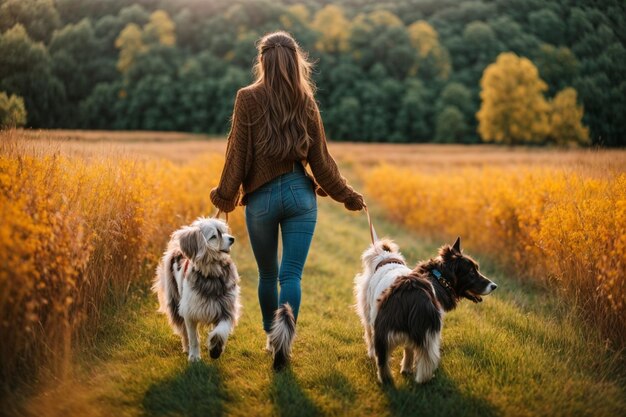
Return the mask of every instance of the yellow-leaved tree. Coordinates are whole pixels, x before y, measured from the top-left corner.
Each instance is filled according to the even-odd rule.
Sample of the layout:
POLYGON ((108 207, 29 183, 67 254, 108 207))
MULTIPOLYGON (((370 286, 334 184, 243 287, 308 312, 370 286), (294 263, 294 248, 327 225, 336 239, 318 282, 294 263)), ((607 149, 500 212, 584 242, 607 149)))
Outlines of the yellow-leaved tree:
POLYGON ((164 10, 157 10, 150 15, 149 22, 144 27, 144 35, 148 40, 149 42, 158 43, 167 46, 172 46, 176 44, 175 24, 164 10))
POLYGON ((546 83, 540 78, 536 66, 528 59, 509 52, 499 54, 495 62, 486 67, 480 82, 481 90, 481 107, 477 114, 478 126, 478 132, 484 141, 508 144, 535 143, 544 141, 550 132, 549 113, 550 107, 543 94, 547 89, 546 83))
POLYGON ((285 29, 292 29, 295 23, 299 23, 307 26, 310 18, 310 13, 308 7, 303 4, 296 4, 288 7, 287 8, 288 13, 281 15, 279 19, 281 23, 285 29))
POLYGON ((150 15, 149 22, 142 28, 133 23, 128 24, 120 33, 115 42, 115 46, 120 50, 117 67, 120 72, 125 74, 133 65, 137 56, 148 49, 150 45, 158 44, 166 46, 174 46, 176 42, 175 28, 175 24, 166 12, 161 10, 157 10, 150 15))
POLYGON ((447 49, 441 45, 437 31, 427 22, 423 20, 419 20, 409 25, 407 29, 411 43, 418 53, 418 58, 415 65, 411 70, 411 75, 415 75, 419 71, 427 74, 421 74, 428 76, 436 76, 443 79, 447 79, 451 70, 450 59, 447 49))
POLYGON ((582 124, 582 118, 584 113, 583 107, 577 104, 577 93, 574 88, 568 87, 556 94, 555 98, 551 101, 550 122, 550 140, 559 145, 586 145, 590 143, 588 128, 582 124))
POLYGON ((27 120, 27 112, 25 107, 24 100, 22 97, 15 95, 9 95, 4 92, 0 92, 0 130, 4 129, 20 127, 25 125, 27 120))
POLYGON ((117 69, 122 73, 126 73, 131 68, 136 56, 144 50, 145 48, 142 37, 142 31, 138 25, 131 23, 125 27, 115 41, 115 45, 120 51, 117 65, 117 69))
POLYGON ((329 53, 344 52, 348 50, 348 39, 350 22, 345 16, 343 9, 339 6, 329 4, 324 7, 315 13, 311 28, 316 31, 319 32, 320 36, 315 46, 317 50, 329 53))

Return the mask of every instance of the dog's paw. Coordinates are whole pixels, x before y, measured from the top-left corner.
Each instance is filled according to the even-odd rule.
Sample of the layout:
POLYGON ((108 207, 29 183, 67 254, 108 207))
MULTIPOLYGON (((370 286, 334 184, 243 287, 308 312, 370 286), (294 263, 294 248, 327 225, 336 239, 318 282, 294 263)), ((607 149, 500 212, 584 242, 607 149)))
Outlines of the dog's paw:
POLYGON ((428 382, 432 379, 434 378, 434 374, 421 374, 417 373, 415 379, 416 383, 420 384, 424 384, 428 382))
POLYGON ((224 342, 221 337, 215 335, 210 338, 209 343, 209 348, 210 356, 212 359, 216 359, 220 357, 223 352, 224 348, 224 342))
POLYGON ((273 364, 272 366, 274 370, 275 371, 279 372, 287 368, 287 367, 289 363, 289 357, 285 352, 281 350, 277 350, 274 354, 273 364))
POLYGON ((394 381, 391 375, 380 375, 379 373, 378 378, 378 380, 379 384, 380 384, 387 387, 393 387, 394 385, 394 381))
POLYGON ((375 359, 376 355, 375 354, 375 350, 372 348, 368 349, 368 350, 367 354, 370 359, 375 359))
POLYGON ((193 353, 189 353, 188 357, 188 361, 191 363, 197 362, 201 360, 201 357, 199 353, 191 352, 193 353))
POLYGON ((393 386, 394 384, 393 378, 389 369, 385 369, 383 370, 379 369, 377 373, 378 380, 380 384, 387 386, 393 386))
POLYGON ((413 374, 414 373, 413 369, 409 368, 404 368, 404 366, 401 370, 401 374, 405 376, 409 376, 413 374))

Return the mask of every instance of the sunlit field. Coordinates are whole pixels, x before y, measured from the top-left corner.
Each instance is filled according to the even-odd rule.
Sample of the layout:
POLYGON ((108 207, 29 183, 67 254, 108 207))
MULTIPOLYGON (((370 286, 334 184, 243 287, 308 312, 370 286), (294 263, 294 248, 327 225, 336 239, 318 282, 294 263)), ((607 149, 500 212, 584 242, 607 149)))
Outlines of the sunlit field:
POLYGON ((5 413, 12 415, 251 415, 330 415, 621 415, 626 411, 623 336, 625 229, 625 151, 561 150, 477 146, 393 145, 331 143, 330 147, 348 181, 364 193, 379 233, 396 239, 410 263, 435 255, 437 247, 460 234, 467 251, 480 261, 484 273, 500 285, 481 305, 465 303, 445 318, 442 364, 433 382, 421 387, 399 374, 399 357, 393 359, 396 388, 381 388, 376 382, 374 365, 366 356, 359 322, 353 310, 352 279, 360 267, 359 253, 370 243, 364 214, 346 212, 341 205, 320 197, 319 223, 303 279, 303 303, 291 371, 273 374, 270 357, 263 351, 264 341, 256 295, 256 267, 247 241, 241 207, 231 217, 230 226, 239 238, 233 253, 242 277, 243 317, 221 360, 211 361, 205 351, 202 363, 189 366, 164 317, 156 314, 156 297, 148 291, 149 282, 170 233, 200 215, 213 214, 207 191, 218 182, 226 141, 199 135, 146 132, 8 131, 0 136, 0 229, 2 341, 0 349, 5 413))
MULTIPOLYGON (((207 193, 219 178, 224 158, 202 146, 203 155, 190 161, 196 150, 192 144, 179 158, 190 162, 180 166, 162 156, 170 153, 176 161, 175 150, 180 147, 175 135, 160 135, 169 142, 152 155, 146 150, 159 141, 145 142, 146 134, 134 134, 142 143, 142 157, 114 144, 100 145, 94 131, 80 135, 82 145, 76 143, 76 134, 54 132, 42 139, 42 132, 4 132, 0 142, 0 195, 2 268, 0 272, 0 283, 4 289, 0 303, 3 333, 13 336, 1 344, 0 355, 3 384, 10 386, 23 372, 35 372, 42 364, 60 368, 71 355, 71 340, 90 341, 98 325, 102 309, 109 305, 122 306, 133 284, 145 284, 152 273, 169 235, 173 230, 200 215, 210 215, 212 210, 207 193), (64 142, 54 141, 63 136, 64 142)), ((241 216, 234 216, 231 223, 241 225, 241 216)))
POLYGON ((336 154, 345 163, 354 167, 364 182, 367 196, 381 205, 388 217, 431 239, 451 238, 462 235, 468 247, 488 256, 517 277, 547 285, 584 311, 583 318, 595 327, 601 328, 605 336, 619 347, 624 346, 626 339, 626 284, 624 273, 626 269, 626 150, 585 149, 507 148, 489 146, 357 144, 336 144, 336 154))
POLYGON ((603 152, 583 151, 567 155, 561 152, 545 152, 556 161, 552 162, 543 155, 537 157, 538 161, 528 162, 534 154, 487 154, 486 160, 479 162, 477 153, 470 152, 462 163, 453 155, 435 162, 445 168, 436 170, 423 166, 420 156, 400 167, 387 163, 364 172, 367 195, 382 205, 389 217, 424 235, 439 238, 449 238, 455 235, 464 236, 467 247, 486 255, 507 267, 507 271, 517 276, 551 285, 570 301, 585 310, 584 318, 595 327, 602 328, 606 336, 620 346, 626 342, 626 283, 624 275, 626 268, 626 162, 623 152, 603 152))

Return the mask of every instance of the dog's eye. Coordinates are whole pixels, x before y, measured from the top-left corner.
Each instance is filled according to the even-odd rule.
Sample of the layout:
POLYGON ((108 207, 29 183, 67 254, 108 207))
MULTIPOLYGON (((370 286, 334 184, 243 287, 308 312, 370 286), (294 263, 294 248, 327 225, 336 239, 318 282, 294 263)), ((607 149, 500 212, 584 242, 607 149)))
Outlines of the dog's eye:
POLYGON ((217 238, 218 237, 214 235, 212 236, 211 236, 209 240, 213 240, 217 238))

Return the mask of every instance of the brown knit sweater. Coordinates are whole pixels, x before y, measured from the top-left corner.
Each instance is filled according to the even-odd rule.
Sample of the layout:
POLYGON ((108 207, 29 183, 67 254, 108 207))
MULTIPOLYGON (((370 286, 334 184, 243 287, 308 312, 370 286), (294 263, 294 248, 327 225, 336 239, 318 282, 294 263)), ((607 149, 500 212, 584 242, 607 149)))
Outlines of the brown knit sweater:
POLYGON ((349 210, 359 210, 363 208, 363 197, 349 186, 340 173, 334 160, 328 150, 322 121, 318 111, 316 119, 309 122, 308 131, 312 139, 306 154, 294 154, 283 160, 265 156, 257 152, 256 137, 259 128, 258 123, 262 122, 262 109, 259 95, 264 93, 261 87, 249 86, 239 90, 236 97, 231 128, 228 138, 225 162, 218 187, 212 189, 210 195, 211 201, 216 207, 225 212, 233 211, 237 204, 243 205, 247 203, 247 195, 265 183, 285 173, 292 171, 294 162, 301 161, 306 168, 307 162, 311 168, 318 195, 330 195, 335 201, 342 202, 349 210), (239 191, 243 187, 243 194, 239 191))

